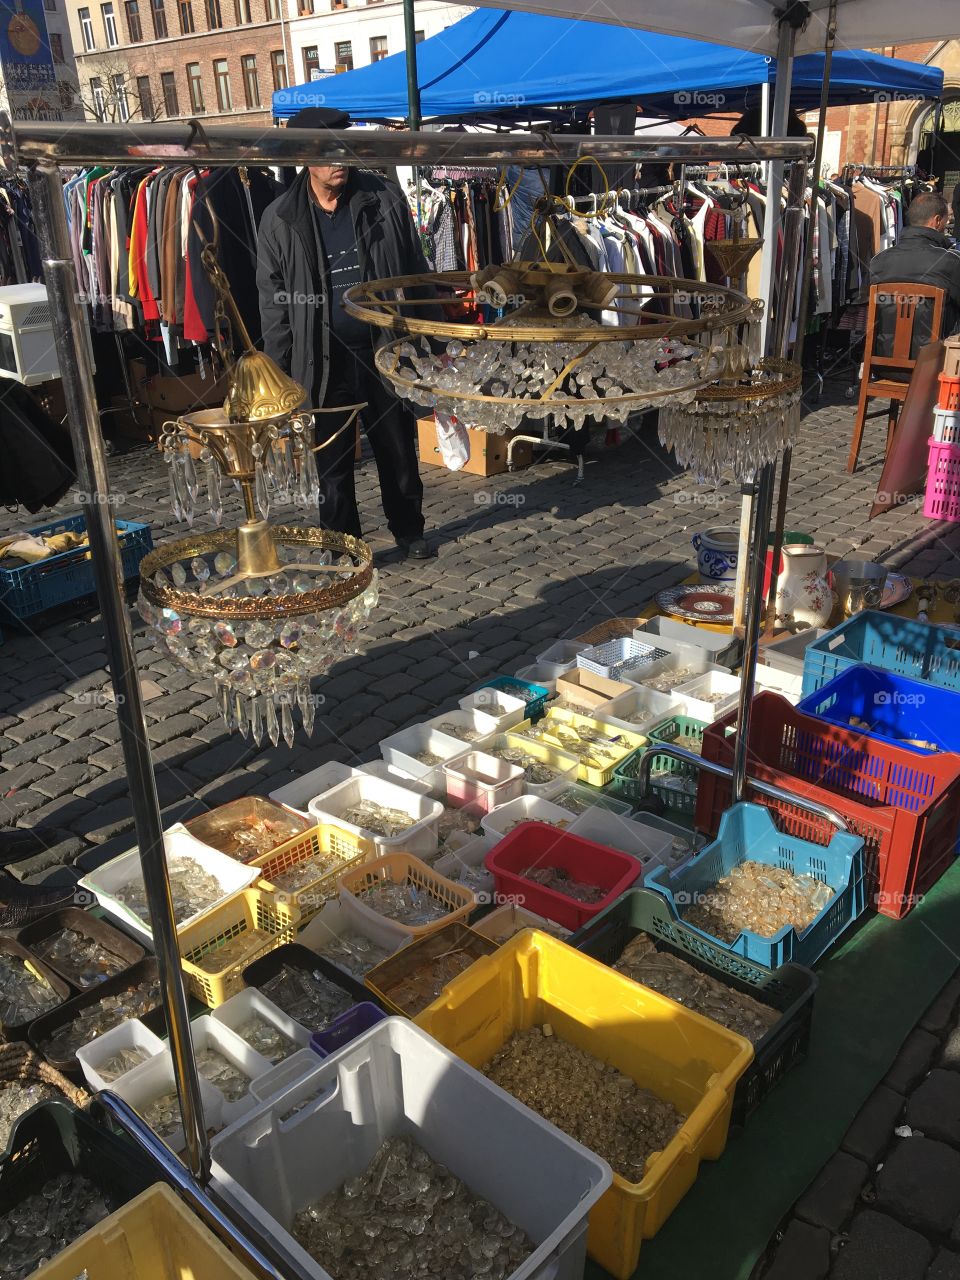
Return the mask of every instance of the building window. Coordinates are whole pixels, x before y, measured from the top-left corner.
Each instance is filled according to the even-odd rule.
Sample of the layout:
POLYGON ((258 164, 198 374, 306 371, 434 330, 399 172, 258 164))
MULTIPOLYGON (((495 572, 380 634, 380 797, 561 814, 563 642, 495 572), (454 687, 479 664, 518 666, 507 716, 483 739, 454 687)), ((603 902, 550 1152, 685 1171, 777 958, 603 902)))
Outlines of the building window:
POLYGON ((205 7, 208 30, 215 30, 223 27, 223 21, 220 0, 205 0, 205 7))
POLYGON ((204 104, 200 63, 191 63, 186 66, 191 107, 192 112, 196 114, 204 113, 205 109, 204 104))
POLYGON ((235 13, 235 17, 237 25, 248 24, 252 22, 252 15, 251 11, 250 0, 234 0, 235 13))
POLYGON ((91 96, 93 104, 94 114, 97 120, 102 121, 106 120, 105 97, 102 83, 99 78, 91 78, 90 83, 91 96))
POLYGON ((267 21, 278 21, 280 18, 280 0, 265 0, 265 16, 267 21))
POLYGON ((154 113, 151 84, 148 76, 139 76, 136 81, 138 101, 141 119, 150 120, 154 119, 154 113))
POLYGON ((352 41, 344 41, 336 42, 334 47, 335 51, 336 68, 338 72, 348 71, 354 68, 352 49, 352 41))
POLYGON ((64 64, 64 56, 62 36, 56 33, 50 33, 49 36, 50 45, 53 61, 58 64, 64 64))
POLYGON ((195 26, 192 8, 192 0, 178 0, 179 18, 181 33, 186 35, 195 33, 195 26))
POLYGON ((370 59, 372 63, 382 60, 388 56, 387 45, 387 38, 384 36, 370 38, 370 59))
POLYGON ((298 0, 298 14, 301 16, 314 14, 314 0, 298 0))
POLYGON ((319 55, 317 46, 309 46, 303 48, 302 53, 305 80, 310 81, 319 77, 313 73, 319 73, 319 55))
POLYGON ((256 59, 256 55, 244 55, 241 59, 245 101, 247 108, 257 108, 261 106, 256 59))
POLYGON ((111 76, 113 96, 117 110, 117 118, 122 122, 127 122, 130 117, 129 106, 124 76, 122 73, 111 76))
POLYGON ((270 55, 272 79, 274 91, 287 88, 289 83, 287 73, 285 50, 274 50, 270 55))
POLYGON ((346 0, 330 0, 331 8, 332 11, 337 11, 347 9, 347 4, 346 0))
POLYGON ((160 78, 165 113, 168 118, 179 116, 179 105, 175 77, 173 72, 162 72, 160 78))
POLYGON ((56 0, 44 0, 44 9, 49 12, 56 12, 56 0))
POLYGON ((214 76, 218 108, 220 112, 229 112, 233 108, 227 59, 214 59, 213 64, 214 76))
MULTIPOLYGON (((81 31, 83 46, 85 51, 92 51, 96 48, 95 43, 93 26, 89 8, 79 8, 78 13, 81 31)), ((91 85, 95 82, 91 81, 91 85)))
POLYGON ((126 11, 129 39, 131 43, 136 43, 141 42, 143 38, 141 21, 139 7, 139 0, 126 0, 126 11))
POLYGON ((105 35, 106 43, 108 47, 118 47, 119 41, 113 3, 101 4, 102 19, 105 35))
POLYGON ((157 39, 168 38, 168 28, 167 24, 164 4, 164 0, 152 0, 152 10, 154 30, 157 39))

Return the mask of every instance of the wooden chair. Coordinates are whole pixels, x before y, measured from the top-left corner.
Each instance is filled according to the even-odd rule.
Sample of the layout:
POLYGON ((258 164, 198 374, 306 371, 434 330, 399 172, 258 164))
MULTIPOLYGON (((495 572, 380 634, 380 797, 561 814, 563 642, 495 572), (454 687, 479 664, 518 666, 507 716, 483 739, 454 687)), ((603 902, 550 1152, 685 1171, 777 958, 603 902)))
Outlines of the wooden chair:
POLYGON ((946 290, 937 287, 909 282, 876 284, 870 287, 863 369, 856 421, 854 427, 847 467, 849 474, 855 471, 867 418, 887 415, 888 421, 886 452, 889 453, 901 406, 906 397, 916 360, 913 356, 914 329, 921 303, 930 299, 931 318, 929 340, 936 340, 941 336, 946 290), (879 314, 880 298, 884 306, 896 306, 891 355, 881 356, 874 353, 879 330, 879 314), (867 413, 868 401, 873 398, 889 399, 889 408, 867 413))

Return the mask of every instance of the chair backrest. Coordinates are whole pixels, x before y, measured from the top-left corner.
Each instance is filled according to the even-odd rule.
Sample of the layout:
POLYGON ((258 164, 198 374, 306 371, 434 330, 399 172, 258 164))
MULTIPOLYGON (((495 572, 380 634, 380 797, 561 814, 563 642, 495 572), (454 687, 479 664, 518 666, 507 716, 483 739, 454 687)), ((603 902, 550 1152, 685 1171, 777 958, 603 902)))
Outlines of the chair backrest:
POLYGON ((912 282, 887 282, 870 287, 866 351, 872 366, 911 370, 921 347, 931 340, 941 338, 946 295, 944 288, 912 282))

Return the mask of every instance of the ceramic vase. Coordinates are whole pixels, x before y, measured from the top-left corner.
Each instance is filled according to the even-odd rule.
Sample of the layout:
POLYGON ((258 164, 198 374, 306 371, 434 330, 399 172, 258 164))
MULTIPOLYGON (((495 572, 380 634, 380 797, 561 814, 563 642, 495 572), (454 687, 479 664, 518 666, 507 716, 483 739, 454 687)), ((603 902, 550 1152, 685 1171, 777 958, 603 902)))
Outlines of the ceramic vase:
POLYGON ((737 529, 717 527, 694 534, 691 540, 694 548, 697 552, 698 567, 701 584, 708 585, 719 582, 733 583, 736 578, 739 544, 739 533, 737 529))
POLYGON ((779 579, 776 600, 776 619, 778 623, 803 627, 826 626, 835 605, 835 596, 828 582, 826 553, 821 545, 784 545, 782 551, 784 570, 779 579))

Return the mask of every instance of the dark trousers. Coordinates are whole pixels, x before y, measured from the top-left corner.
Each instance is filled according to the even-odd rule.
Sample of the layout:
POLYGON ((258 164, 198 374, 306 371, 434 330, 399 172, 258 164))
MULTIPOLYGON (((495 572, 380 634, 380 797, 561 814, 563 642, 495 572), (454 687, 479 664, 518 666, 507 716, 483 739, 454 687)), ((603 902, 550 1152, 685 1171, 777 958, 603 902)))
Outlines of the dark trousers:
MULTIPOLYGON (((422 490, 415 441, 415 417, 391 391, 376 373, 371 348, 355 351, 337 342, 331 356, 330 377, 324 401, 324 408, 367 402, 361 418, 377 464, 382 502, 389 529, 395 539, 409 541, 423 537, 422 490)), ((316 455, 320 483, 319 524, 324 528, 362 537, 355 490, 355 433, 352 426, 316 455)), ((324 414, 316 418, 318 444, 333 434, 344 420, 337 414, 324 414)))

